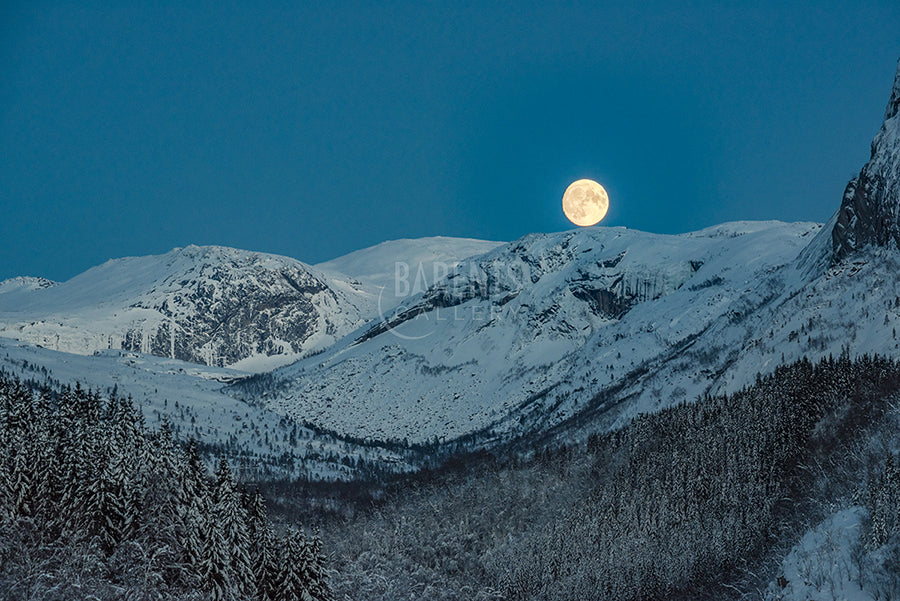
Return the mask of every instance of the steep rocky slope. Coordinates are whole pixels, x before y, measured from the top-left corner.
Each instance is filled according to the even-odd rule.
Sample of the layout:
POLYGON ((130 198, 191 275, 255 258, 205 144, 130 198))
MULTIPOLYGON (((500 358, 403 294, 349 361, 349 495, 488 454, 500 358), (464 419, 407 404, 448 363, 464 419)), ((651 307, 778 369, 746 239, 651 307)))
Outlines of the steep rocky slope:
POLYGON ((111 260, 64 283, 49 287, 20 287, 0 296, 0 334, 56 350, 84 354, 106 349, 123 349, 211 365, 256 367, 262 358, 283 356, 282 364, 303 353, 321 349, 362 323, 372 312, 372 295, 363 287, 337 277, 326 275, 291 258, 213 246, 207 247, 188 246, 162 255, 111 260))
POLYGON ((60 284, 41 278, 20 277, 0 282, 0 335, 57 350, 84 355, 107 349, 121 349, 216 366, 231 366, 252 371, 263 371, 290 363, 304 355, 320 351, 375 316, 392 308, 398 300, 391 280, 396 262, 413 272, 410 286, 426 287, 463 258, 489 250, 499 243, 453 238, 428 238, 389 242, 313 267, 287 257, 215 246, 180 248, 163 255, 114 259, 60 284), (427 270, 427 278, 417 283, 414 277, 427 270))
POLYGON ((869 245, 884 247, 900 248, 900 63, 898 67, 882 126, 872 142, 871 157, 858 176, 850 181, 845 191, 832 236, 835 261, 839 261, 869 245))

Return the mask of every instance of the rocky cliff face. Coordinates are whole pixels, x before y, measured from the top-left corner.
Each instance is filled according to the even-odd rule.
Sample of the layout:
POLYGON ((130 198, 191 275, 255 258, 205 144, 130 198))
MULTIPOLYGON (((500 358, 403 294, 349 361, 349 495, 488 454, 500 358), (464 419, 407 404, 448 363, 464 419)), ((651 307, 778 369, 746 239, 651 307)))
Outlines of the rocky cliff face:
POLYGON ((882 126, 872 143, 871 157, 858 176, 848 183, 832 234, 833 263, 838 263, 848 256, 868 245, 900 248, 900 63, 898 69, 882 126))
POLYGON ((179 252, 191 259, 189 268, 169 274, 153 290, 138 297, 130 308, 136 310, 143 309, 161 316, 160 322, 149 328, 139 325, 126 331, 121 347, 126 350, 149 352, 154 355, 219 366, 231 365, 249 357, 298 354, 313 348, 323 338, 335 339, 360 323, 363 317, 353 304, 322 275, 293 260, 217 247, 189 247, 179 252))
POLYGON ((0 285, 0 303, 0 336, 11 337, 54 350, 83 354, 109 349, 121 349, 216 366, 238 366, 255 371, 268 367, 272 360, 283 364, 303 354, 324 348, 363 323, 373 312, 373 294, 362 286, 336 274, 326 274, 291 258, 214 246, 188 246, 162 255, 111 260, 64 283, 54 285, 25 279, 0 285))

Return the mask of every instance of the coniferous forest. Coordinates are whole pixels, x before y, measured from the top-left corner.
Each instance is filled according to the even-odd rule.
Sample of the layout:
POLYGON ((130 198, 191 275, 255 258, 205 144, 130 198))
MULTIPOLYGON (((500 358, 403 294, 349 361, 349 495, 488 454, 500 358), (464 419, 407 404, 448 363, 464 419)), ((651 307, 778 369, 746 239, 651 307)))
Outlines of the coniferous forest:
MULTIPOLYGON (((354 518, 334 520, 323 532, 336 569, 335 592, 353 599, 515 599, 578 600, 780 598, 781 586, 768 584, 783 577, 779 562, 807 529, 841 507, 862 506, 867 517, 853 549, 847 577, 876 599, 900 599, 900 438, 900 363, 868 356, 853 361, 846 356, 814 365, 806 360, 785 366, 735 395, 705 398, 638 418, 624 429, 591 438, 586 444, 545 449, 530 459, 509 460, 477 455, 421 480, 416 488, 404 483, 385 504, 354 518)), ((814 584, 825 592, 831 575, 814 584)))
MULTIPOLYGON (((322 538, 270 522, 263 495, 242 490, 224 459, 211 475, 193 442, 175 440, 168 428, 149 432, 129 401, 74 388, 41 392, 11 378, 0 379, 2 529, 0 533, 0 588, 5 599, 497 599, 514 600, 780 598, 780 586, 789 584, 778 563, 804 531, 841 507, 859 506, 866 517, 845 569, 849 577, 875 599, 900 599, 900 365, 889 359, 845 356, 813 364, 806 360, 784 366, 735 395, 703 398, 635 419, 628 427, 574 444, 545 444, 539 452, 472 453, 436 469, 382 483, 377 497, 323 496, 318 511, 292 505, 291 499, 310 494, 304 481, 267 489, 281 522, 319 523, 322 538)), ((814 586, 829 587, 828 576, 814 586)))
POLYGON ((77 387, 54 392, 33 390, 16 380, 0 376, 0 598, 12 600, 62 599, 331 600, 320 539, 293 527, 277 534, 259 491, 251 494, 239 487, 227 461, 221 459, 211 475, 194 444, 181 445, 167 428, 149 432, 129 400, 105 398, 77 387))

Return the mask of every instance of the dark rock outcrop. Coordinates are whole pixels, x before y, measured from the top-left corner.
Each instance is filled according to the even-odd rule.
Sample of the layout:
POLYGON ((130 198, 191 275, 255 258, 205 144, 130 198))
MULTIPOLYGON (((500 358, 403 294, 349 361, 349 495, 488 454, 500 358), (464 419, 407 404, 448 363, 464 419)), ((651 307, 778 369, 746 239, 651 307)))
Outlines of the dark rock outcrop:
POLYGON ((832 262, 837 263, 868 245, 900 248, 900 63, 898 68, 882 126, 872 143, 871 158, 858 175, 848 183, 832 234, 832 262))
POLYGON ((122 349, 147 352, 154 355, 213 365, 224 366, 255 355, 276 355, 303 352, 316 337, 329 336, 336 337, 360 322, 360 316, 329 285, 320 274, 313 273, 305 265, 287 258, 218 247, 189 247, 174 253, 187 259, 187 269, 176 270, 158 284, 155 293, 147 293, 136 299, 130 308, 146 310, 163 318, 157 325, 136 323, 136 328, 127 332, 122 344, 122 349))

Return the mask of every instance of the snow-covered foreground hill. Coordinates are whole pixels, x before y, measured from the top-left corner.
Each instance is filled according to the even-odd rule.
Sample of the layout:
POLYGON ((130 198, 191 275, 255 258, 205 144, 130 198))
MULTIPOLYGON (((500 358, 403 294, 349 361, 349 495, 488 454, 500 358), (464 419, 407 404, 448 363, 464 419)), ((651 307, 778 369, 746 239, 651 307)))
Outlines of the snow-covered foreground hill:
POLYGON ((115 391, 122 396, 130 396, 151 428, 156 428, 166 421, 181 439, 196 438, 209 453, 212 461, 222 453, 247 472, 246 477, 295 477, 319 480, 351 479, 360 475, 355 468, 358 462, 366 461, 391 470, 407 470, 413 468, 400 453, 375 446, 361 446, 309 428, 256 404, 245 403, 223 393, 222 389, 226 384, 251 375, 237 370, 207 366, 120 350, 101 351, 91 357, 43 349, 20 342, 0 338, 0 371, 40 383, 79 385, 107 395, 115 391))

